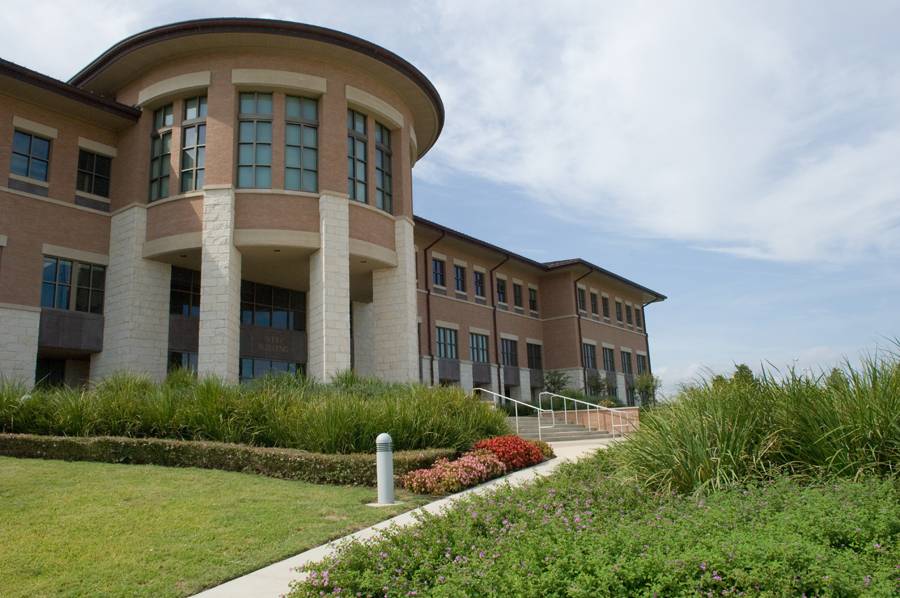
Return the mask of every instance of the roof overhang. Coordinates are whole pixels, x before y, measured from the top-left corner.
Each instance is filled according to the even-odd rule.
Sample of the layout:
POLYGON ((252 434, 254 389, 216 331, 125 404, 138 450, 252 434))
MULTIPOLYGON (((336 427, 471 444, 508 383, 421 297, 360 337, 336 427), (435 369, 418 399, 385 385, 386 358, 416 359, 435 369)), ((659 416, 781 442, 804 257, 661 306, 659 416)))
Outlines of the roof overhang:
POLYGON ((290 21, 244 18, 214 18, 186 21, 157 27, 131 36, 113 46, 75 75, 68 83, 98 94, 112 95, 148 68, 174 56, 218 48, 262 47, 271 49, 280 48, 322 58, 333 58, 362 70, 382 81, 399 94, 413 114, 418 145, 418 158, 424 155, 437 140, 444 123, 444 108, 436 88, 416 67, 392 52, 365 40, 336 30, 290 21))

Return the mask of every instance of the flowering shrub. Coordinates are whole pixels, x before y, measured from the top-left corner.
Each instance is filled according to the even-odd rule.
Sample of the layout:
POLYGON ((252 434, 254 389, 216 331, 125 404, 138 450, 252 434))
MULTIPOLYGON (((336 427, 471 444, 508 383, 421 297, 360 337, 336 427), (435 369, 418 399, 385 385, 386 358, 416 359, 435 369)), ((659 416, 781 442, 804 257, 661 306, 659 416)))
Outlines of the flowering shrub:
POLYGON ((530 442, 539 448, 544 459, 545 460, 551 459, 556 456, 551 446, 547 442, 540 440, 534 440, 530 442))
POLYGON ((500 436, 483 440, 476 443, 474 448, 488 450, 498 457, 506 466, 508 470, 515 470, 534 465, 543 461, 544 457, 542 450, 535 444, 518 436, 511 435, 507 436, 500 436))
POLYGON ((453 461, 442 459, 437 460, 431 468, 414 470, 401 478, 401 484, 406 488, 416 493, 429 494, 450 494, 478 484, 506 473, 507 469, 503 462, 489 450, 474 450, 453 461))

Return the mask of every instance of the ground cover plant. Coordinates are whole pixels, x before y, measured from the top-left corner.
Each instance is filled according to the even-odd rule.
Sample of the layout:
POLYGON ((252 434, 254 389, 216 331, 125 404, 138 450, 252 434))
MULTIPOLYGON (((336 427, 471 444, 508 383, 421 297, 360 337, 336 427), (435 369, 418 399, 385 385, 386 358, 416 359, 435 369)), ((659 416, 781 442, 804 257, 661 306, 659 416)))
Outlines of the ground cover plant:
POLYGON ((375 498, 373 489, 323 486, 223 471, 11 458, 0 457, 0 595, 6 598, 44 596, 132 596, 163 597, 186 596, 392 516, 424 502, 417 496, 401 493, 402 506, 374 509, 364 505, 375 498))
POLYGON ((121 375, 109 378, 90 389, 55 388, 27 390, 16 384, 0 382, 0 432, 68 436, 115 436, 205 440, 270 447, 294 448, 321 453, 373 452, 375 436, 386 431, 392 436, 395 451, 435 448, 469 449, 478 439, 507 433, 504 414, 454 388, 387 383, 344 375, 325 385, 301 377, 281 376, 243 385, 228 385, 214 379, 198 380, 187 372, 177 372, 160 385, 135 375, 121 375))

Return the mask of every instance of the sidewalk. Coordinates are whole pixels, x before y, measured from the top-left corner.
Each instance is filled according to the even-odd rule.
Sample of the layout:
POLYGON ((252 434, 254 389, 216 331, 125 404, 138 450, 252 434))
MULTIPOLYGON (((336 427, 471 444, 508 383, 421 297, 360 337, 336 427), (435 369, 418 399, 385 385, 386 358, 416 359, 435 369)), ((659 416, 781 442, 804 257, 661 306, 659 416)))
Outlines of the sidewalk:
POLYGON ((558 458, 527 469, 521 470, 470 489, 430 503, 344 537, 314 548, 197 594, 197 598, 277 598, 289 592, 291 582, 302 577, 295 569, 308 563, 319 561, 332 553, 338 545, 348 540, 372 539, 382 530, 392 526, 407 526, 416 523, 416 515, 423 512, 439 513, 460 499, 473 494, 484 494, 503 484, 520 485, 550 473, 563 462, 576 460, 610 444, 610 440, 590 440, 550 443, 558 458))

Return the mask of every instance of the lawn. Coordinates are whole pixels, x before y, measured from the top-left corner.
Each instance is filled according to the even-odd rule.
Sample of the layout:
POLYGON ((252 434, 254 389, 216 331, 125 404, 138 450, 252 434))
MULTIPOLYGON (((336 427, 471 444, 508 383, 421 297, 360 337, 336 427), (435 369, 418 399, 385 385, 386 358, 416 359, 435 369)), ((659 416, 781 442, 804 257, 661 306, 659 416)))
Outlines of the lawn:
POLYGON ((0 458, 0 596, 84 595, 186 596, 382 520, 425 501, 405 494, 404 505, 388 509, 374 509, 363 504, 375 500, 375 489, 315 485, 222 471, 4 458, 0 458))

